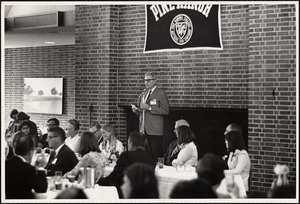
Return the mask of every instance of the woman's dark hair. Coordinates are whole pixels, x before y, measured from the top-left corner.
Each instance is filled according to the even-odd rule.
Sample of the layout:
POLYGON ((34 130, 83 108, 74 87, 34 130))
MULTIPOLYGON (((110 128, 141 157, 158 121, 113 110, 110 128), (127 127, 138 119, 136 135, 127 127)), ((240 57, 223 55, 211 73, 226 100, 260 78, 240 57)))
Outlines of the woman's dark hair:
POLYGON ((60 193, 57 195, 56 199, 86 199, 88 198, 84 191, 82 191, 84 190, 76 187, 71 186, 73 187, 68 188, 64 190, 60 193))
POLYGON ((212 186, 204 180, 199 179, 195 179, 193 180, 181 181, 176 184, 172 190, 170 196, 170 198, 217 198, 217 196, 213 189, 212 190, 212 186))
POLYGON ((13 115, 17 115, 19 113, 17 109, 12 109, 12 111, 10 113, 10 117, 13 118, 13 115))
POLYGON ((79 148, 79 152, 82 156, 92 151, 93 152, 101 152, 97 143, 96 137, 95 137, 94 133, 90 132, 83 132, 81 136, 81 139, 79 148))
POLYGON ((29 135, 32 131, 32 129, 30 124, 29 121, 24 121, 20 124, 19 129, 21 132, 23 127, 23 126, 27 126, 30 128, 30 132, 29 135))
POLYGON ((130 181, 131 185, 131 190, 129 198, 159 198, 157 179, 155 175, 154 167, 150 165, 145 163, 140 163, 138 162, 131 165, 125 169, 124 174, 125 175, 127 175, 130 181))
POLYGON ((224 177, 224 170, 225 166, 223 160, 221 156, 219 156, 209 153, 207 153, 200 159, 196 168, 197 173, 199 178, 200 178, 207 181, 208 183, 212 185, 212 186, 220 183, 224 177))
POLYGON ((229 152, 233 152, 237 149, 239 150, 243 150, 245 149, 245 145, 241 132, 236 130, 235 130, 228 132, 225 136, 225 138, 228 142, 228 148, 229 152))
POLYGON ((195 136, 190 127, 184 125, 177 127, 178 140, 179 144, 186 144, 192 142, 195 138, 195 136))

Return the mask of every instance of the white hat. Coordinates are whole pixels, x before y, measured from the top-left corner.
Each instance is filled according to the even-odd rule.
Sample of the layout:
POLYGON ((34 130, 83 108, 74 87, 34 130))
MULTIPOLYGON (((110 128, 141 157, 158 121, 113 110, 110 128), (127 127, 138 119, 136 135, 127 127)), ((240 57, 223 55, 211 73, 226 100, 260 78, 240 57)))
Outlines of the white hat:
POLYGON ((185 120, 183 119, 179 119, 181 120, 177 120, 175 123, 175 129, 183 125, 186 126, 190 127, 189 123, 185 120))

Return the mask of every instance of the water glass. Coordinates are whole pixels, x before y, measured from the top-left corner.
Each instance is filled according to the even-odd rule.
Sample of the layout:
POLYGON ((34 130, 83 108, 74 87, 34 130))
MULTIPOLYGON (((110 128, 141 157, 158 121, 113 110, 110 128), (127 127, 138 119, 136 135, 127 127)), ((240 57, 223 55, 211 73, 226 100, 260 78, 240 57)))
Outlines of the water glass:
POLYGON ((54 177, 55 181, 55 186, 56 190, 62 190, 63 183, 62 182, 62 171, 55 171, 55 179, 54 177))
POLYGON ((158 160, 158 166, 159 168, 163 168, 164 166, 164 157, 159 157, 158 160))
POLYGON ((66 177, 69 181, 69 182, 73 183, 75 180, 75 175, 69 174, 68 173, 66 177))

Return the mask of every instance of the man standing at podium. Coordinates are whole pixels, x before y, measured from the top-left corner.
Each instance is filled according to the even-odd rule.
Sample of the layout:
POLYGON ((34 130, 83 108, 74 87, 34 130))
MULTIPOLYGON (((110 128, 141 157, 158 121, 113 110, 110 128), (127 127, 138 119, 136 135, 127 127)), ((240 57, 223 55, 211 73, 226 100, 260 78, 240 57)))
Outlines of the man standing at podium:
POLYGON ((134 113, 139 114, 139 124, 140 132, 146 135, 147 141, 145 151, 152 157, 153 161, 157 161, 158 157, 162 155, 162 138, 164 134, 164 115, 167 115, 169 112, 169 104, 167 96, 163 89, 159 88, 156 83, 157 83, 157 74, 153 72, 147 72, 144 77, 145 86, 146 88, 140 96, 140 107, 138 108, 132 105, 132 109, 134 113))

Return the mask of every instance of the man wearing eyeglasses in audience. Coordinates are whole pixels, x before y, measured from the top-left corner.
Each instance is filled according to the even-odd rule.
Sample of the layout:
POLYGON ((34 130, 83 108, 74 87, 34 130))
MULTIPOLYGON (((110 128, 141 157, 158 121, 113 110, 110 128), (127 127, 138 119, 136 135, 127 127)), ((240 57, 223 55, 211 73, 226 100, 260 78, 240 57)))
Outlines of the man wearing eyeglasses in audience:
POLYGON ((98 123, 93 123, 89 130, 90 132, 94 133, 95 136, 98 144, 99 146, 100 144, 103 140, 102 134, 101 131, 101 125, 98 123))
POLYGON ((45 168, 46 169, 48 170, 47 175, 48 176, 54 176, 56 170, 57 171, 62 171, 62 174, 66 174, 65 173, 70 171, 77 165, 78 161, 78 160, 75 154, 65 143, 66 136, 65 132, 62 128, 58 127, 54 127, 49 129, 48 134, 48 139, 49 147, 54 150, 50 155, 49 161, 48 162, 45 168))
POLYGON ((167 95, 164 90, 157 86, 157 74, 153 72, 147 72, 144 77, 144 81, 146 90, 140 95, 141 102, 140 103, 140 108, 135 107, 137 106, 132 106, 132 111, 137 114, 139 114, 139 118, 140 124, 139 123, 140 132, 146 135, 147 141, 146 147, 146 151, 151 157, 155 161, 157 161, 158 157, 162 156, 162 138, 164 134, 164 116, 169 114, 169 104, 167 95))
MULTIPOLYGON (((56 118, 50 118, 47 122, 47 132, 48 132, 50 128, 57 127, 59 127, 60 123, 58 119, 56 118)), ((39 136, 39 140, 38 147, 44 148, 49 146, 47 141, 48 133, 46 133, 41 136, 39 136)))

